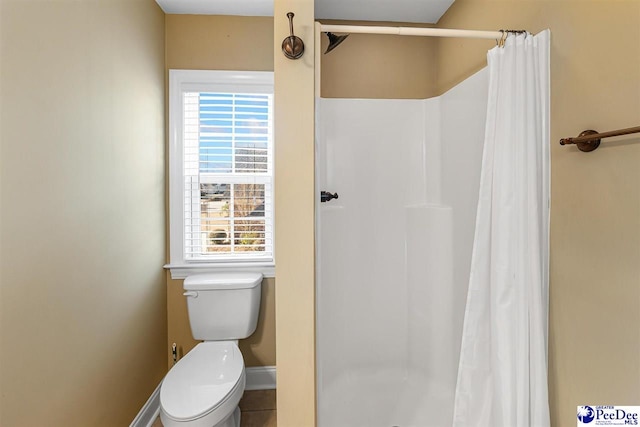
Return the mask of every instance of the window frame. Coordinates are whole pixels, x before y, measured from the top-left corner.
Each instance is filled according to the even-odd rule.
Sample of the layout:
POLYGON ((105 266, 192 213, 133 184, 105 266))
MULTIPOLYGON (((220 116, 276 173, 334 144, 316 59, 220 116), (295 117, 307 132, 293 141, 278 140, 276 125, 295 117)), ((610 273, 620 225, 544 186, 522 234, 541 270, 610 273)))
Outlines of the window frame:
MULTIPOLYGON (((231 271, 247 271, 260 272, 266 277, 275 277, 275 243, 272 247, 272 259, 246 259, 246 255, 236 260, 186 260, 184 241, 185 236, 184 227, 185 216, 184 211, 184 153, 183 130, 184 122, 183 93, 191 91, 237 93, 262 93, 274 95, 274 77, 271 71, 242 71, 184 70, 170 69, 169 75, 169 263, 163 267, 170 270, 173 279, 180 279, 196 273, 231 271)), ((273 148, 274 140, 272 134, 270 151, 273 163, 273 148)), ((272 207, 275 202, 275 190, 272 183, 272 207)), ((275 223, 272 216, 272 230, 275 234, 275 223)))

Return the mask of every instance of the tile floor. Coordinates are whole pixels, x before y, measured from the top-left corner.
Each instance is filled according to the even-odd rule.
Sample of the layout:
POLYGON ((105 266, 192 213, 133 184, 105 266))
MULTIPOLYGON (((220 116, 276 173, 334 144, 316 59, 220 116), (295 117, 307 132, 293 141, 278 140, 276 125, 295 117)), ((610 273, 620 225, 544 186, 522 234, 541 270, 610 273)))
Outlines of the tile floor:
POLYGON ((239 404, 242 413, 241 418, 241 427, 277 427, 276 418, 276 390, 257 390, 253 391, 245 391, 244 395, 239 404))
MULTIPOLYGON (((241 427, 277 427, 276 420, 276 390, 257 390, 255 391, 245 391, 245 392, 239 404, 241 411, 241 427)), ((152 427, 163 427, 159 417, 154 423, 152 427)))

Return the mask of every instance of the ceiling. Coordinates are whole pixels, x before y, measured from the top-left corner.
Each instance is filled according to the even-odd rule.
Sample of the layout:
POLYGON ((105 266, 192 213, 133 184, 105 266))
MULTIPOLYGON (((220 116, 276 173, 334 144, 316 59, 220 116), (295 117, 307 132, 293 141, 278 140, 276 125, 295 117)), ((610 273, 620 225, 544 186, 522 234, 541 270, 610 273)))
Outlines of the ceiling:
MULTIPOLYGON (((418 23, 436 23, 455 0, 315 0, 315 19, 322 19, 405 22, 418 23)), ((166 14, 234 15, 249 16, 273 16, 273 0, 156 0, 166 14)))
POLYGON ((172 14, 219 15, 261 16, 273 16, 273 0, 156 0, 165 13, 172 14))

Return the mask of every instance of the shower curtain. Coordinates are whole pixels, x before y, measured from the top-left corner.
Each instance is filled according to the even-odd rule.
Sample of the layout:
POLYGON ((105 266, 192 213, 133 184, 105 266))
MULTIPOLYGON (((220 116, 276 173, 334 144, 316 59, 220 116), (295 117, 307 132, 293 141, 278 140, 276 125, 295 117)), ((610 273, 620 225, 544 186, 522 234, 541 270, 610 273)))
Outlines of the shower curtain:
POLYGON ((524 34, 508 37, 504 46, 494 48, 487 53, 490 78, 487 118, 475 236, 455 398, 453 427, 549 427, 547 387, 548 251, 549 215, 549 48, 550 32, 546 30, 535 36, 524 34))

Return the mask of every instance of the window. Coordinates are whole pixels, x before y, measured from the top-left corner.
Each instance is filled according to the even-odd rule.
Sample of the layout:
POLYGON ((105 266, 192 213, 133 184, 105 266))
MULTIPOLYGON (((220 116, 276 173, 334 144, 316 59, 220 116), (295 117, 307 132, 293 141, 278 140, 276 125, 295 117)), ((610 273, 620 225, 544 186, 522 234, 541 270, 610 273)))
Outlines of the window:
POLYGON ((273 243, 273 72, 259 72, 170 70, 170 178, 170 268, 174 278, 184 277, 198 270, 249 268, 272 276, 274 258, 273 243))

